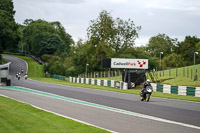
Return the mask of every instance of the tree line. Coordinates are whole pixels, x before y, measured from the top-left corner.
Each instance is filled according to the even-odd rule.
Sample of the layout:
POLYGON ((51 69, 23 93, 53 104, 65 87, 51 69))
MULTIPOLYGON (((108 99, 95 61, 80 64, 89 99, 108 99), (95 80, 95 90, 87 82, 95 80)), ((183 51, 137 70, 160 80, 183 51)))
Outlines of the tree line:
MULTIPOLYGON (((38 20, 26 19, 23 24, 16 24, 14 17, 15 13, 12 0, 0 0, 0 54, 5 51, 16 52, 21 52, 34 55, 42 59, 45 63, 44 71, 47 71, 52 74, 57 74, 69 76, 70 75, 77 75, 86 71, 86 64, 88 64, 88 72, 99 71, 104 71, 105 69, 101 67, 101 60, 105 58, 134 58, 149 59, 149 69, 161 68, 160 64, 164 67, 180 67, 193 64, 194 52, 200 52, 200 39, 196 36, 186 36, 184 40, 180 42, 175 38, 171 38, 165 34, 159 34, 151 37, 146 45, 138 47, 135 46, 135 40, 139 37, 139 33, 143 27, 139 26, 136 26, 131 19, 125 20, 118 18, 113 18, 111 14, 105 10, 101 11, 96 19, 90 21, 89 27, 87 29, 87 38, 84 42, 81 38, 75 43, 69 33, 65 29, 59 21, 51 22, 39 19, 38 20), (160 63, 160 58, 163 61, 160 63)), ((196 64, 200 62, 200 57, 196 56, 196 64)))

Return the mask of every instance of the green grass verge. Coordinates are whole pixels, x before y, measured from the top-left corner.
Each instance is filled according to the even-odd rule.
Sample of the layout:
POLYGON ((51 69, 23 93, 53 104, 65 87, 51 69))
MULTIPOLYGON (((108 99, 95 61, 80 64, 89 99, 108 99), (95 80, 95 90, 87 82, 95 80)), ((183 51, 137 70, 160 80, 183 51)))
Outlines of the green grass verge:
POLYGON ((0 59, 0 65, 3 64, 9 63, 7 61, 7 59, 6 61, 3 57, 1 61, 0 59))
POLYGON ((3 133, 9 133, 7 132, 14 133, 70 133, 81 133, 85 132, 85 133, 89 132, 102 133, 108 132, 107 131, 94 127, 83 124, 75 121, 58 116, 51 113, 40 110, 31 106, 27 104, 18 102, 14 100, 0 96, 0 125, 0 132, 3 133))
MULTIPOLYGON (((137 86, 135 89, 123 90, 110 87, 99 86, 95 85, 81 84, 75 83, 71 83, 69 82, 69 78, 66 78, 66 81, 59 80, 50 78, 43 78, 44 73, 43 73, 42 68, 39 72, 43 74, 37 74, 42 76, 30 76, 29 74, 29 78, 43 82, 53 83, 58 84, 70 86, 81 87, 85 88, 98 89, 102 90, 118 92, 122 93, 126 93, 139 95, 141 90, 141 86, 137 86)), ((172 99, 183 100, 191 101, 200 102, 200 97, 184 96, 182 96, 174 94, 169 94, 157 92, 153 92, 152 96, 157 97, 172 99)), ((35 73, 33 72, 38 70, 35 69, 30 69, 32 68, 36 68, 43 67, 37 63, 29 57, 24 58, 23 56, 14 56, 26 60, 29 65, 30 68, 29 71, 33 71, 29 73, 35 73), (31 59, 26 59, 29 58, 31 59)), ((111 80, 117 80, 117 78, 120 79, 119 77, 116 77, 116 79, 114 78, 111 80)), ((186 83, 186 81, 182 81, 184 84, 184 82, 186 83)), ((186 84, 184 85, 188 86, 186 84)), ((106 78, 109 79, 111 78, 106 78)), ((179 79, 182 80, 184 79, 179 79)))

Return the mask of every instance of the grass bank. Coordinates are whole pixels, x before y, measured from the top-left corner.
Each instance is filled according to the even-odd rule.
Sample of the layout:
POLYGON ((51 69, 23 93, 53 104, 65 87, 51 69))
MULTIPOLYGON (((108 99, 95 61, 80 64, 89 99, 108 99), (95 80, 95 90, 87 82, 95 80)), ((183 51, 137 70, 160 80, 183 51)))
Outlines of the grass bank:
POLYGON ((3 57, 1 61, 0 59, 0 65, 3 64, 9 63, 7 61, 7 59, 6 61, 3 57))
POLYGON ((27 104, 18 102, 14 100, 0 96, 0 124, 0 131, 3 133, 13 132, 18 133, 70 133, 83 133, 83 132, 87 133, 91 132, 100 133, 106 133, 107 131, 90 126, 81 123, 68 119, 55 115, 51 113, 40 110, 31 106, 27 104))
POLYGON ((158 75, 156 77, 159 79, 161 84, 166 84, 180 86, 191 86, 200 87, 200 64, 196 65, 193 65, 184 67, 176 68, 169 68, 166 70, 154 72, 154 75, 158 75), (197 74, 198 78, 197 81, 194 81, 195 74, 197 74))

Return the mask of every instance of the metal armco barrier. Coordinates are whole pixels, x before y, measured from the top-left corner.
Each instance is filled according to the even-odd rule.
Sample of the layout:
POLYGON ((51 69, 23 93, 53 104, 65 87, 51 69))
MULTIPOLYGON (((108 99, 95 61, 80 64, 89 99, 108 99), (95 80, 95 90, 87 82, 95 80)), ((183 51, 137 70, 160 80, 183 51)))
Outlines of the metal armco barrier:
POLYGON ((69 77, 69 80, 70 82, 79 83, 89 84, 101 86, 106 86, 116 88, 127 90, 128 88, 128 83, 124 82, 120 82, 112 80, 105 80, 97 79, 83 78, 69 77))
POLYGON ((50 78, 53 78, 61 80, 65 80, 65 76, 58 75, 52 74, 54 75, 50 75, 50 78))

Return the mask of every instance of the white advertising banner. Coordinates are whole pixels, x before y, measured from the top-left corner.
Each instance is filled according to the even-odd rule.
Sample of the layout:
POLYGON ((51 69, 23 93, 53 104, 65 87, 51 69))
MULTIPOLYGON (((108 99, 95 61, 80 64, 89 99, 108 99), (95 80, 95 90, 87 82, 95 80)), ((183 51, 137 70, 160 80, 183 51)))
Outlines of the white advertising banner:
POLYGON ((139 69, 148 69, 148 59, 132 59, 116 58, 111 58, 111 68, 124 68, 139 69))

